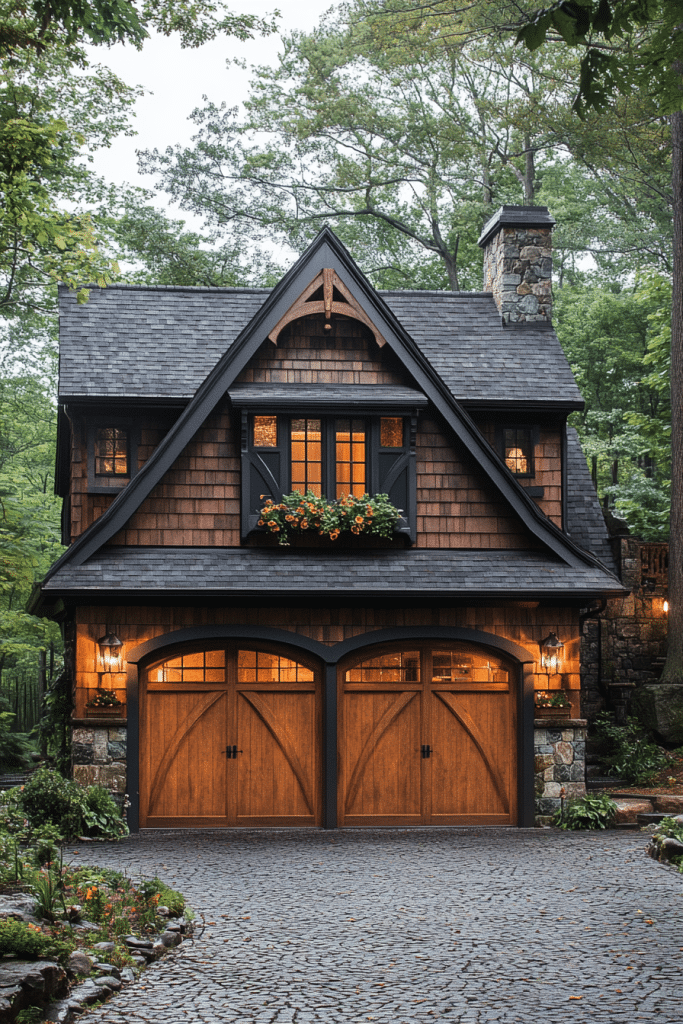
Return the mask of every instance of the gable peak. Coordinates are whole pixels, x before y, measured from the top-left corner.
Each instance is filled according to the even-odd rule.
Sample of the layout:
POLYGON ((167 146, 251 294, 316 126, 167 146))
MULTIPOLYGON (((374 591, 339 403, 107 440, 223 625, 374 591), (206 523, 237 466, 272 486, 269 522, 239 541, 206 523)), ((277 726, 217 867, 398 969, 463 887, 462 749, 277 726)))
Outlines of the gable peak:
POLYGON ((300 318, 324 313, 326 329, 331 329, 332 314, 345 316, 362 322, 372 333, 379 347, 383 347, 387 342, 333 268, 323 268, 313 279, 289 308, 267 336, 276 345, 280 334, 287 325, 300 318))

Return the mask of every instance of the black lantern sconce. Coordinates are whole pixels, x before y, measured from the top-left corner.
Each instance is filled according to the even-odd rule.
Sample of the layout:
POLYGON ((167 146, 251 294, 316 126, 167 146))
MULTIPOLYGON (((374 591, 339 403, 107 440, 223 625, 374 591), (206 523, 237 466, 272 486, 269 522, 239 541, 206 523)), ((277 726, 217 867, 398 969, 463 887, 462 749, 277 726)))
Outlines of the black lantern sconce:
POLYGON ((123 663, 123 643, 109 627, 106 635, 100 638, 97 642, 99 650, 99 662, 100 666, 99 671, 106 674, 122 672, 123 663))
POLYGON ((559 673, 562 654, 565 645, 558 638, 554 632, 550 632, 548 636, 540 642, 542 668, 550 675, 554 675, 559 673))

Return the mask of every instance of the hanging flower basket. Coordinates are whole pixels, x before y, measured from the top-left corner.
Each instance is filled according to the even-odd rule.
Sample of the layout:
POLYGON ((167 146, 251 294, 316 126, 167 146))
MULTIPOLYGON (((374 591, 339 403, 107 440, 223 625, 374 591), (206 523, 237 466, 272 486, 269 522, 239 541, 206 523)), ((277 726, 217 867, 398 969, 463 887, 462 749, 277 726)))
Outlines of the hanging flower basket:
POLYGON ((304 495, 297 491, 283 496, 282 501, 276 504, 269 497, 260 511, 258 525, 266 532, 276 537, 280 546, 289 546, 293 538, 321 536, 335 542, 342 536, 372 535, 387 539, 391 538, 396 525, 401 518, 401 511, 392 504, 386 494, 355 496, 345 496, 337 500, 329 501, 323 497, 317 497, 310 490, 304 495))
POLYGON ((87 717, 125 717, 125 713, 126 705, 120 700, 115 691, 106 689, 100 688, 92 698, 85 704, 85 709, 87 717))
POLYGON ((552 693, 539 691, 535 695, 535 718, 566 719, 571 718, 572 712, 572 705, 563 689, 552 693))

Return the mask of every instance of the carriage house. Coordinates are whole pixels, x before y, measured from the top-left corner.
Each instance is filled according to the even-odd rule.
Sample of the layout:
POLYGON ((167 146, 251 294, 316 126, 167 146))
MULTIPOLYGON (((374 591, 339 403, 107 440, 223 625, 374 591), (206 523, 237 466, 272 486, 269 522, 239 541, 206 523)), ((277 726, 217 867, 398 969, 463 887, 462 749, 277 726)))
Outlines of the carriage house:
POLYGON ((36 589, 31 609, 63 623, 73 687, 73 775, 83 782, 101 781, 127 802, 131 828, 468 824, 529 825, 554 808, 561 792, 580 794, 585 784, 579 662, 581 615, 608 596, 623 593, 584 458, 566 416, 584 405, 550 322, 551 219, 544 207, 502 207, 481 234, 486 292, 374 291, 330 229, 325 229, 274 289, 115 286, 92 291, 85 305, 66 289, 60 291, 60 403, 57 488, 64 500, 63 533, 68 549, 36 589), (562 694, 572 703, 561 722, 535 706, 535 693, 562 694))

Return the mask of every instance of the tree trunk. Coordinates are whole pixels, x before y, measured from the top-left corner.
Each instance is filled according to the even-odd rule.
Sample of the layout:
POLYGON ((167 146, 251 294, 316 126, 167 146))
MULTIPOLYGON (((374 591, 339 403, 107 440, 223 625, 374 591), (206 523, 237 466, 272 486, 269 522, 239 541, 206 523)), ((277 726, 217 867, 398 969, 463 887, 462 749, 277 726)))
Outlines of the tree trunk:
POLYGON ((535 162, 534 157, 534 151, 531 146, 531 140, 528 134, 525 138, 525 168, 524 183, 525 205, 534 205, 535 162))
POLYGON ((683 112, 678 111, 671 116, 672 137, 673 222, 674 228, 672 325, 671 344, 672 487, 671 492, 669 572, 668 651, 661 682, 683 683, 683 112))

